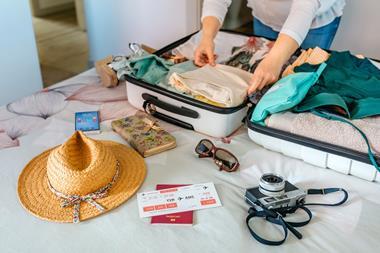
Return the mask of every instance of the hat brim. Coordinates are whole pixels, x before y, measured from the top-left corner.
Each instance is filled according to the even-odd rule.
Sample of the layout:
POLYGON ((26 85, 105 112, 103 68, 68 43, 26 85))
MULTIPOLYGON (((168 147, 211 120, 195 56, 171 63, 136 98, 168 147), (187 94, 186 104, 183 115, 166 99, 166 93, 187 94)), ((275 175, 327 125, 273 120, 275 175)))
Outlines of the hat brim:
MULTIPOLYGON (((50 153, 54 148, 52 148, 40 154, 28 163, 20 175, 18 181, 18 194, 20 202, 25 209, 34 215, 45 220, 59 222, 65 222, 69 223, 73 222, 73 206, 61 208, 61 199, 56 196, 49 188, 47 182, 47 170, 46 166, 48 157, 50 153)), ((117 181, 109 191, 107 197, 95 200, 107 210, 100 212, 94 207, 86 202, 82 202, 80 208, 80 221, 86 220, 104 213, 117 207, 134 195, 144 181, 146 174, 146 167, 143 158, 134 150, 116 142, 108 141, 100 141, 107 147, 111 149, 116 158, 120 163, 120 174, 117 181)))

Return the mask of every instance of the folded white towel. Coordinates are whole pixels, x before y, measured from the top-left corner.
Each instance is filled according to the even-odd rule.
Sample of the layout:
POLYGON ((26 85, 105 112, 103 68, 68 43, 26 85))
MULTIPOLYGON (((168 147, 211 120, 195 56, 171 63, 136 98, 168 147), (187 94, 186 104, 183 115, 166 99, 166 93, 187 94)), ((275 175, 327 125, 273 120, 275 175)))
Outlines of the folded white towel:
MULTIPOLYGON (((319 117, 311 113, 301 113, 297 114, 288 112, 271 115, 266 121, 267 126, 273 128, 325 142, 355 150, 361 152, 366 153, 368 152, 366 143, 362 137, 353 127, 348 124, 319 117)), ((380 153, 380 116, 375 116, 357 120, 350 121, 359 128, 366 134, 374 154, 379 155, 380 153)))

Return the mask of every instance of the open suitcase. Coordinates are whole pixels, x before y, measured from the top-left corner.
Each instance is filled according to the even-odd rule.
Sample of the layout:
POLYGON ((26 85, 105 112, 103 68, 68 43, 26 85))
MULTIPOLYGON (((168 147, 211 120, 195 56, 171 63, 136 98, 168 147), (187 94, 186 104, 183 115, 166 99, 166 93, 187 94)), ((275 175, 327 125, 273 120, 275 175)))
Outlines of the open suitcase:
MULTIPOLYGON (((325 142, 288 132, 266 126, 259 125, 254 123, 249 120, 254 108, 253 108, 248 112, 247 121, 248 133, 251 140, 264 147, 267 149, 281 153, 287 156, 293 157, 314 165, 325 168, 334 170, 344 174, 351 175, 370 181, 375 181, 380 182, 380 174, 371 162, 368 153, 365 153, 354 150, 349 147, 344 147, 325 142)), ((371 59, 374 64, 380 69, 380 61, 371 59)), ((375 157, 379 165, 380 162, 380 157, 375 157)))
MULTIPOLYGON (((239 106, 230 108, 223 108, 208 104, 187 96, 172 92, 159 86, 155 86, 128 76, 126 82, 128 101, 135 107, 147 111, 155 117, 180 126, 189 129, 197 131, 215 137, 225 137, 231 134, 242 125, 247 114, 247 104, 246 102, 239 106)), ((195 34, 192 34, 169 45, 153 53, 159 56, 175 48, 189 40, 195 34)))
MULTIPOLYGON (((223 137, 227 136, 242 125, 242 120, 245 118, 249 119, 253 108, 248 111, 247 102, 240 106, 232 108, 222 108, 208 104, 180 94, 172 92, 163 88, 149 84, 131 77, 127 77, 126 81, 127 93, 129 102, 135 107, 149 112, 154 116, 165 121, 215 137, 223 137)), ((250 138, 255 142, 270 150, 282 153, 288 156, 300 159, 306 162, 320 167, 332 169, 345 174, 349 174, 364 179, 371 181, 380 181, 380 175, 371 163, 367 154, 353 150, 348 147, 343 147, 320 141, 272 128, 255 124, 247 120, 248 133, 250 138)), ((192 34, 155 52, 156 55, 160 55, 171 50, 188 41, 195 34, 192 34)), ((240 33, 228 31, 222 31, 229 34, 244 35, 240 33)), ((380 163, 380 157, 376 158, 380 163)))

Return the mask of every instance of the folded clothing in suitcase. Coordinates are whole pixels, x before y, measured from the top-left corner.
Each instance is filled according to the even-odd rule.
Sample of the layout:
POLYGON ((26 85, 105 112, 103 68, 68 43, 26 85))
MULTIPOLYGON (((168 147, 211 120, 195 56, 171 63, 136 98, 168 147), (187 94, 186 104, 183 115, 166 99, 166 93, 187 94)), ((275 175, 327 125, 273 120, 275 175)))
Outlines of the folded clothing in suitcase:
MULTIPOLYGON (((204 102, 212 98, 221 98, 227 97, 225 90, 216 90, 213 95, 207 96, 207 93, 201 93, 197 91, 196 86, 191 86, 192 82, 190 77, 195 77, 189 74, 183 75, 179 74, 175 75, 168 81, 172 87, 164 87, 160 84, 154 85, 146 81, 129 76, 125 76, 128 100, 134 106, 150 113, 156 117, 186 128, 195 130, 208 135, 216 137, 225 137, 231 134, 243 124, 243 120, 247 114, 247 105, 245 97, 245 88, 240 88, 233 90, 230 102, 224 104, 215 99, 216 103, 204 102), (173 87, 176 88, 184 92, 183 94, 173 91, 173 87), (202 100, 195 95, 202 95, 202 100), (189 88, 194 89, 188 93, 189 88), (183 82, 179 86, 178 81, 183 82), (244 102, 237 102, 235 102, 240 100, 244 102)), ((269 50, 271 43, 269 40, 262 38, 253 39, 241 34, 220 31, 215 40, 215 51, 218 56, 217 63, 223 63, 231 57, 231 53, 235 47, 247 44, 247 40, 252 46, 252 50, 259 59, 263 58, 269 50)), ((200 39, 200 34, 197 33, 186 37, 154 53, 155 55, 160 56, 169 52, 183 56, 191 60, 193 57, 194 51, 200 39)), ((240 75, 241 80, 238 82, 240 86, 247 82, 248 78, 244 75, 240 75)), ((221 72, 225 74, 227 79, 228 75, 224 72, 230 68, 236 67, 222 66, 221 72)), ((215 76, 209 75, 208 81, 213 82, 215 76)), ((236 68, 235 71, 244 71, 236 68)), ((177 65, 187 64, 186 62, 177 65)), ((250 66, 256 62, 251 62, 250 66)), ((233 77, 229 80, 237 79, 233 77)))
MULTIPOLYGON (((376 161, 379 147, 377 140, 380 132, 380 128, 375 124, 377 117, 367 118, 361 120, 351 121, 347 118, 361 118, 378 114, 380 109, 358 106, 358 101, 366 101, 368 97, 374 97, 371 101, 375 103, 380 91, 380 81, 375 80, 373 72, 380 73, 378 69, 368 59, 362 60, 350 55, 346 52, 340 53, 332 52, 333 57, 325 62, 330 65, 329 72, 323 73, 317 84, 311 87, 307 94, 309 98, 293 104, 289 102, 294 100, 294 87, 290 89, 286 83, 291 76, 286 77, 280 81, 284 86, 273 87, 274 92, 268 91, 267 96, 260 102, 253 114, 249 116, 249 135, 255 141, 268 148, 322 167, 330 168, 347 174, 351 174, 369 180, 375 180, 378 173, 373 167, 379 168, 376 161), (274 114, 266 118, 267 115, 288 109, 297 112, 305 111, 301 105, 313 100, 313 103, 309 103, 310 110, 313 114, 308 113, 296 114, 289 112, 274 114), (348 72, 335 63, 339 57, 346 59, 343 64, 353 70, 348 72), (313 108, 321 107, 325 110, 330 105, 329 110, 347 117, 338 117, 313 108), (360 89, 353 89, 358 83, 352 81, 353 77, 363 84, 360 89), (366 94, 365 85, 369 85, 368 89, 376 91, 366 94), (317 96, 320 90, 322 96, 328 98, 324 100, 317 96), (333 75, 338 75, 341 77, 336 79, 329 78, 333 75), (282 104, 277 105, 277 99, 283 100, 282 104), (289 98, 280 97, 286 93, 289 98), (331 97, 338 98, 332 101, 331 97), (261 121, 266 117, 265 123, 261 121), (360 67, 365 67, 361 72, 360 67)), ((302 65, 300 69, 307 67, 314 70, 320 69, 324 63, 320 67, 308 64, 302 65)), ((291 86, 296 86, 299 79, 291 82, 291 86)), ((301 75, 310 74, 314 72, 302 72, 301 75)), ((303 84, 299 83, 301 89, 303 84)))

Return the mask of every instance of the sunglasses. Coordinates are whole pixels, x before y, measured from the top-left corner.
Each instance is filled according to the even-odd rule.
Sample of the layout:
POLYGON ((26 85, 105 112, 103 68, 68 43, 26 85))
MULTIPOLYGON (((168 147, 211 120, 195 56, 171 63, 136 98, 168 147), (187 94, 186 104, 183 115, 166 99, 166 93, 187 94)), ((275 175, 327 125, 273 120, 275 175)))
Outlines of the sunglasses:
POLYGON ((229 172, 233 172, 237 170, 239 166, 239 163, 236 157, 230 152, 224 149, 216 147, 211 141, 206 139, 202 139, 197 145, 195 149, 195 151, 199 156, 199 158, 203 158, 212 157, 215 163, 219 168, 221 170, 223 170, 229 172))

